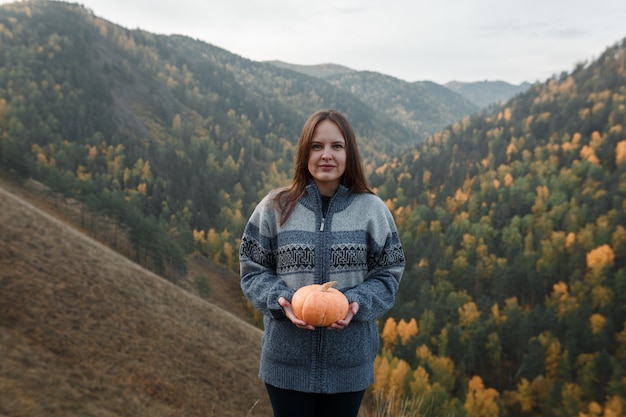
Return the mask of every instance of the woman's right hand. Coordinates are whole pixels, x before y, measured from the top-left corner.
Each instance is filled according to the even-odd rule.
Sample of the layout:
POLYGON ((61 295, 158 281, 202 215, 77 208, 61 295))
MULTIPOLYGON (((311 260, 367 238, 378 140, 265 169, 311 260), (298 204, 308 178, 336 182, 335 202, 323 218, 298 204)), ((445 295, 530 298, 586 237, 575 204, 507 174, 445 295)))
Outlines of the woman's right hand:
POLYGON ((285 314, 290 321, 299 328, 311 330, 315 330, 315 327, 300 319, 296 317, 290 302, 284 297, 279 297, 278 302, 282 308, 285 314))

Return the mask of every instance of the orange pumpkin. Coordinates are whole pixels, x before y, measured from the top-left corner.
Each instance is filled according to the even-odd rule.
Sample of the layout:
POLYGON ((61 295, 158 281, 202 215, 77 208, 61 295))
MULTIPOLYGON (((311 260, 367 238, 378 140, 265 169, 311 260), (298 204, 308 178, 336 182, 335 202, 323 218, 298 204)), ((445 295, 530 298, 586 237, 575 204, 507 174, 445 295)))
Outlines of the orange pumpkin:
POLYGON ((332 287, 338 282, 332 281, 324 284, 314 284, 302 287, 296 291, 292 299, 291 303, 294 314, 300 319, 305 321, 309 324, 319 327, 326 327, 333 323, 346 317, 348 313, 349 305, 348 300, 342 292, 332 287))

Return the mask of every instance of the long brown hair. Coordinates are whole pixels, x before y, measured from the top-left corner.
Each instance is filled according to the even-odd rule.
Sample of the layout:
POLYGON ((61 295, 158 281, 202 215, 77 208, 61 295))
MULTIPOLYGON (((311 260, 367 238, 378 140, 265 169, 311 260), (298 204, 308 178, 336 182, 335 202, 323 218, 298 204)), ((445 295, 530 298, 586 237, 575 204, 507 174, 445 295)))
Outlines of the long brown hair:
POLYGON ((325 120, 333 121, 341 132, 346 143, 346 166, 341 183, 353 193, 373 193, 365 178, 355 135, 351 125, 345 116, 335 110, 319 110, 310 116, 304 125, 298 143, 294 166, 294 175, 291 185, 278 193, 273 199, 280 212, 280 225, 284 224, 288 219, 297 205, 299 199, 304 195, 306 187, 312 177, 308 169, 308 161, 311 149, 311 143, 316 128, 319 123, 325 120))

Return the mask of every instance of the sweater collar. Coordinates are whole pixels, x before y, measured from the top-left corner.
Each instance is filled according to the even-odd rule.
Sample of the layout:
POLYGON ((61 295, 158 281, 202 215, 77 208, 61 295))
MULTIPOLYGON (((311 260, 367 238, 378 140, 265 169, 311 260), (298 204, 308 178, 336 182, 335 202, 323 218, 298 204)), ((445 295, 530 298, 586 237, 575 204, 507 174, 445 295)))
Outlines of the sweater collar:
MULTIPOLYGON (((343 211, 350 203, 353 197, 353 195, 345 185, 340 184, 331 199, 330 205, 333 212, 343 211)), ((321 209, 322 205, 319 190, 317 186, 312 179, 307 186, 306 191, 300 202, 306 207, 312 210, 321 209)))

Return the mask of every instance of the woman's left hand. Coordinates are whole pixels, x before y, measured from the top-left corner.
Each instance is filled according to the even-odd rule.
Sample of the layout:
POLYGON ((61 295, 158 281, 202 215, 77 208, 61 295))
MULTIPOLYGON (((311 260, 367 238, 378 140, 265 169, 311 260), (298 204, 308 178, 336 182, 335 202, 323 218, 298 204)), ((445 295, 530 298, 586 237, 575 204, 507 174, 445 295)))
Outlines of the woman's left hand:
POLYGON ((356 301, 349 304, 348 315, 342 320, 340 320, 330 325, 329 328, 334 329, 343 329, 350 324, 353 318, 357 313, 359 309, 359 305, 356 301))
POLYGON ((279 305, 283 308, 283 310, 286 316, 293 324, 302 329, 315 330, 315 327, 298 318, 293 311, 292 305, 287 299, 283 297, 279 297, 278 301, 279 305))

